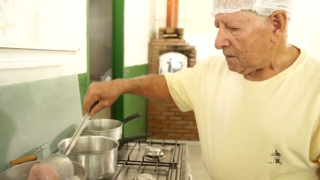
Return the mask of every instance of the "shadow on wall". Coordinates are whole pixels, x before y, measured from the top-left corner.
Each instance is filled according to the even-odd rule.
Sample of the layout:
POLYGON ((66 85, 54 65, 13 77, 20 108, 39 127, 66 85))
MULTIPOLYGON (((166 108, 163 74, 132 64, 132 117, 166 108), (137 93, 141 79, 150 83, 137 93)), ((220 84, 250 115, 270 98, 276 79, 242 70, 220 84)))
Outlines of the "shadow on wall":
POLYGON ((70 126, 63 130, 62 131, 58 136, 56 136, 50 145, 50 150, 51 152, 55 151, 58 147, 58 143, 63 139, 67 138, 71 138, 73 135, 75 131, 77 126, 75 125, 70 125, 70 126))
POLYGON ((0 109, 0 118, 1 116, 0 123, 0 145, 2 150, 5 149, 5 150, 0 153, 0 164, 6 164, 5 169, 0 169, 0 173, 1 172, 6 169, 10 168, 10 166, 9 162, 5 162, 5 160, 9 153, 9 148, 10 144, 15 132, 16 132, 16 128, 13 122, 14 122, 12 118, 7 113, 0 109), (7 147, 8 148, 3 148, 3 147, 7 147))
MULTIPOLYGON (((75 131, 76 127, 76 125, 71 125, 65 129, 55 137, 51 144, 48 144, 48 146, 50 150, 50 152, 53 152, 58 149, 58 143, 62 140, 66 138, 71 138, 73 135, 75 131)), ((44 144, 39 144, 38 146, 31 149, 27 152, 18 157, 14 158, 14 159, 22 157, 27 156, 33 155, 36 148, 37 148, 44 144)), ((45 157, 43 153, 43 151, 42 151, 37 154, 36 155, 38 159, 44 159, 45 157)), ((1 131, 1 126, 0 129, 1 131)), ((1 154, 0 157, 1 159, 1 154)), ((6 163, 8 163, 7 161, 6 163)))

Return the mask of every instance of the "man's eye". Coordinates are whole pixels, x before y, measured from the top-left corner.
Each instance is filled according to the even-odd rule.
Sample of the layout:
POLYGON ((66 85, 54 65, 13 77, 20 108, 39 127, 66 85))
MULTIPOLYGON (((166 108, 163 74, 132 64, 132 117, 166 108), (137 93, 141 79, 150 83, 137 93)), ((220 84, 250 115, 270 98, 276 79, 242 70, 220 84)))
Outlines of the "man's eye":
POLYGON ((237 28, 227 27, 232 31, 235 31, 239 29, 237 28))

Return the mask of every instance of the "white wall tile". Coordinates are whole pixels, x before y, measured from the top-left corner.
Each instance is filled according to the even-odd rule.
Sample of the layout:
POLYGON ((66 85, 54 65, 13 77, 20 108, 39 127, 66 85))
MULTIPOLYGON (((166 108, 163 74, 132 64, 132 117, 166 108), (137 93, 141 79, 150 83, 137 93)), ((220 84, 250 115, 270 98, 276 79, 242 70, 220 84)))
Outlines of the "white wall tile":
POLYGON ((193 45, 208 46, 209 46, 210 28, 210 21, 186 21, 185 24, 185 39, 193 45))
POLYGON ((145 64, 148 62, 147 55, 148 57, 148 46, 150 39, 152 35, 151 31, 153 31, 155 22, 155 10, 154 6, 156 1, 152 0, 140 0, 138 1, 126 0, 125 5, 124 36, 124 67, 145 64))
POLYGON ((125 48, 125 56, 124 54, 125 62, 125 67, 133 66, 136 65, 147 64, 148 60, 148 47, 147 42, 141 43, 136 43, 137 41, 130 43, 126 43, 125 48))
POLYGON ((186 9, 186 5, 188 0, 179 0, 179 4, 178 15, 178 21, 184 21, 186 17, 185 18, 186 9))
POLYGON ((210 46, 208 49, 208 56, 210 56, 223 55, 223 54, 222 50, 219 50, 214 47, 215 46, 210 46))
POLYGON ((215 43, 215 40, 218 33, 219 29, 215 27, 214 23, 214 19, 213 18, 210 20, 210 24, 209 35, 210 33, 209 38, 209 45, 214 47, 215 43))
POLYGON ((125 0, 125 5, 124 14, 126 18, 135 19, 143 19, 150 16, 150 6, 151 1, 149 0, 140 0, 136 1, 132 0, 125 0))
POLYGON ((185 21, 183 20, 178 20, 178 28, 184 28, 185 30, 185 21))
POLYGON ((150 18, 153 20, 157 19, 156 18, 156 0, 150 0, 150 18))
POLYGON ((185 20, 189 21, 202 20, 210 20, 211 16, 212 17, 210 13, 211 13, 213 1, 211 0, 186 0, 185 19, 185 20))
POLYGON ((124 55, 125 63, 125 67, 136 65, 145 64, 148 62, 147 56, 148 54, 148 46, 150 39, 148 35, 148 30, 147 33, 141 33, 134 35, 125 37, 124 55))
POLYGON ((150 20, 148 19, 140 19, 138 20, 125 20, 124 29, 125 38, 135 36, 144 36, 149 34, 150 20))
POLYGON ((156 0, 156 20, 166 20, 167 6, 167 0, 156 0))
POLYGON ((209 46, 196 46, 197 56, 197 62, 199 62, 203 61, 207 59, 209 50, 209 46))
POLYGON ((156 24, 155 33, 156 34, 156 38, 158 38, 159 30, 159 28, 165 28, 166 26, 166 21, 164 20, 157 20, 155 24, 156 24))

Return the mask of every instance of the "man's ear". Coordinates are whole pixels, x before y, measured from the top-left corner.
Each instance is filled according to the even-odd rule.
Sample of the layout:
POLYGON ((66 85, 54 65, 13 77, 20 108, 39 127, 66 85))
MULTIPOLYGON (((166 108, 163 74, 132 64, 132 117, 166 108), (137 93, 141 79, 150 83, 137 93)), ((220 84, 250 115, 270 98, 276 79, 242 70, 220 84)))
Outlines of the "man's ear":
POLYGON ((276 11, 270 16, 273 29, 272 42, 277 42, 281 40, 283 36, 285 36, 287 29, 287 22, 288 20, 286 11, 280 10, 278 11, 276 11))

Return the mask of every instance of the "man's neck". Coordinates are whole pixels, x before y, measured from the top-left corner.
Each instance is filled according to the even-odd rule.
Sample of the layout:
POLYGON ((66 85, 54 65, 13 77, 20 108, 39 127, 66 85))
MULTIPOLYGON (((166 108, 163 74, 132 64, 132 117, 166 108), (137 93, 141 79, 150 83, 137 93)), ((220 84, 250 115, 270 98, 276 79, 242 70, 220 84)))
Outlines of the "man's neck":
POLYGON ((290 45, 289 47, 283 48, 283 50, 277 52, 273 61, 272 61, 262 69, 258 69, 248 74, 244 75, 245 79, 252 81, 263 81, 271 78, 275 76, 283 71, 292 65, 300 55, 300 51, 299 49, 295 47, 290 45))

